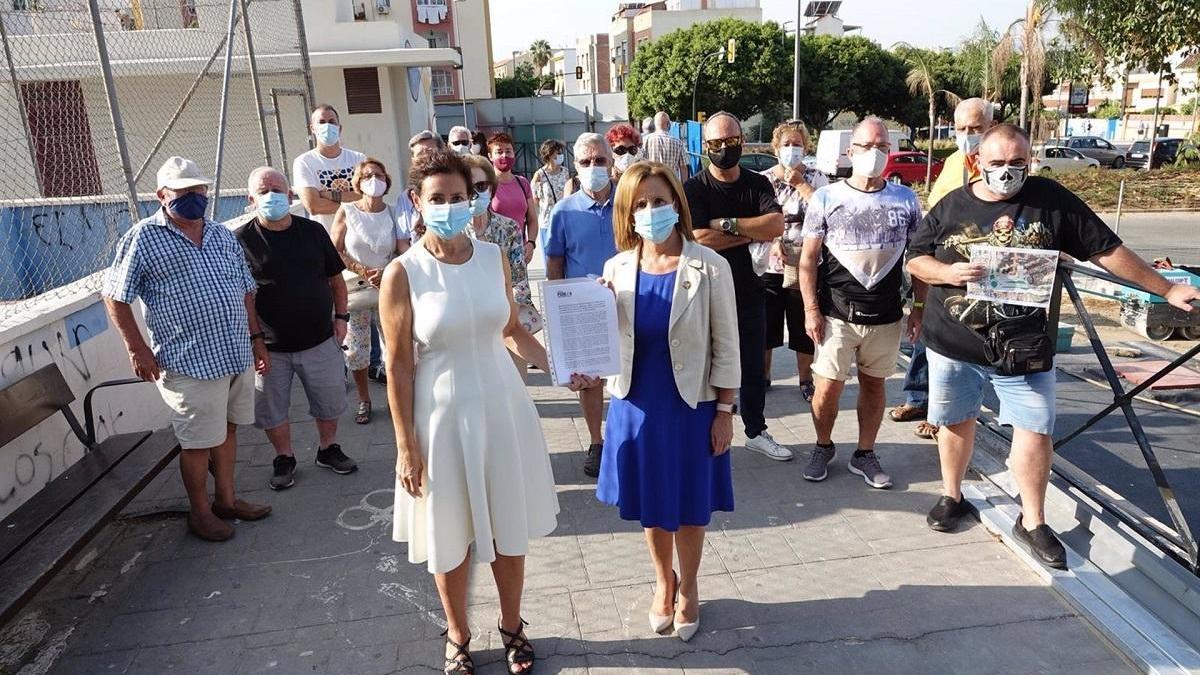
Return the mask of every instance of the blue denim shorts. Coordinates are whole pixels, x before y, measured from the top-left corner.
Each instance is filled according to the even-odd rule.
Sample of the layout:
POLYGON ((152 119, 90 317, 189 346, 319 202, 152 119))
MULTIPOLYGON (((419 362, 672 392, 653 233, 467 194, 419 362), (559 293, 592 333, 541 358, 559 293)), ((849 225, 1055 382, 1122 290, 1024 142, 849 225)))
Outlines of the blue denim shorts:
POLYGON ((1056 370, 1052 369, 1046 372, 1022 376, 1000 376, 992 368, 952 359, 927 348, 929 375, 929 395, 927 419, 931 424, 941 426, 952 425, 977 417, 982 407, 985 384, 990 380, 1000 402, 999 423, 1044 435, 1052 435, 1055 417, 1056 370))

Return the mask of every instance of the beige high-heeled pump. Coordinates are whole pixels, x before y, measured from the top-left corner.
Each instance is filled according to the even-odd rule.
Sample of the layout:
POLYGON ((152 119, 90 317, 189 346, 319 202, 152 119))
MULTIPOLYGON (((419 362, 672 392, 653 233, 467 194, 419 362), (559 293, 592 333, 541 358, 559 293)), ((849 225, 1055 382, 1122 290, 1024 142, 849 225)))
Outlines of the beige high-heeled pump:
MULTIPOLYGON (((653 633, 660 634, 672 625, 674 617, 673 608, 671 613, 666 615, 660 615, 656 614, 652 611, 648 611, 648 622, 653 633)), ((674 581, 674 598, 677 599, 679 587, 678 574, 673 571, 674 581)), ((672 605, 676 604, 673 601, 672 605)))

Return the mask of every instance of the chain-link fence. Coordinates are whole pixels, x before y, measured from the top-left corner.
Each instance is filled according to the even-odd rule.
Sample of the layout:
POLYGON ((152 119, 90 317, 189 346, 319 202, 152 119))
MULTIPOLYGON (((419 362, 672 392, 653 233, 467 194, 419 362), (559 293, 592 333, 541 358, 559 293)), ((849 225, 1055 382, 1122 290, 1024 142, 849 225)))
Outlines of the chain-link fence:
POLYGON ((0 329, 18 324, 73 295, 85 296, 100 287, 100 271, 111 261, 116 242, 137 218, 156 210, 155 180, 158 167, 173 154, 195 159, 209 175, 218 175, 219 194, 213 194, 217 221, 241 214, 245 203, 245 178, 254 167, 267 163, 287 170, 285 158, 307 148, 306 115, 312 96, 299 0, 0 0, 0 139, 5 165, 0 174, 0 329))

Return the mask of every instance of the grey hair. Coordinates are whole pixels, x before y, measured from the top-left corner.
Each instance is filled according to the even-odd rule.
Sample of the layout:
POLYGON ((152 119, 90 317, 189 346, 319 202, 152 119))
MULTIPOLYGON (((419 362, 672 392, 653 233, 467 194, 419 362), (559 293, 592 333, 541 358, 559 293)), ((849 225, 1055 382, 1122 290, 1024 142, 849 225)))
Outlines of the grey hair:
POLYGON ((978 107, 981 111, 985 121, 990 122, 994 120, 994 104, 990 101, 977 97, 961 100, 955 109, 956 114, 960 110, 967 110, 973 107, 978 107))
POLYGON ((656 130, 656 125, 653 117, 644 117, 641 122, 641 133, 652 133, 656 130))
POLYGON ((611 157, 611 150, 607 142, 603 136, 599 134, 591 132, 585 132, 578 136, 573 146, 573 153, 575 157, 581 156, 586 148, 593 145, 602 148, 605 154, 611 157))
POLYGON ((270 166, 262 166, 253 170, 249 175, 247 184, 248 190, 251 195, 255 194, 255 190, 260 177, 273 174, 277 175, 282 179, 284 184, 290 190, 291 187, 285 174, 278 170, 270 166))
POLYGON ((461 132, 466 134, 469 140, 472 136, 472 133, 470 129, 461 125, 457 125, 452 127, 449 131, 447 135, 449 137, 454 136, 457 132, 461 132))
POLYGON ((852 136, 858 133, 860 128, 872 124, 877 125, 884 130, 886 135, 888 128, 886 124, 880 117, 874 116, 868 116, 864 118, 853 127, 852 136))

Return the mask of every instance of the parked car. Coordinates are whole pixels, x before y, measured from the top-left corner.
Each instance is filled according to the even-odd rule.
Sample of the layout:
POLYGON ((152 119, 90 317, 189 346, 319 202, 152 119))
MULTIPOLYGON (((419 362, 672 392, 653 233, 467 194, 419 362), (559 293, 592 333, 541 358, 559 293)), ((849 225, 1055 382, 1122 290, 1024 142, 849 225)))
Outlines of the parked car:
MULTIPOLYGON (((1155 142, 1154 158, 1149 168, 1158 168, 1165 164, 1173 164, 1180 148, 1185 139, 1179 138, 1158 138, 1155 142)), ((1126 167, 1141 169, 1146 167, 1150 150, 1150 140, 1145 140, 1135 141, 1126 154, 1125 159, 1126 167)))
MULTIPOLYGON (((882 174, 887 180, 907 185, 925 181, 926 175, 927 154, 920 152, 904 151, 890 153, 882 174)), ((931 174, 931 179, 935 181, 943 169, 943 161, 935 158, 932 165, 931 174)))
POLYGON ((1099 160, 1085 156, 1078 151, 1070 148, 1054 146, 1039 146, 1033 149, 1031 173, 1045 175, 1056 173, 1070 173, 1083 171, 1092 168, 1098 168, 1102 165, 1099 160))
POLYGON ((1044 145, 1065 147, 1076 150, 1085 156, 1098 160, 1102 165, 1117 169, 1123 168, 1126 162, 1124 152, 1106 139, 1095 136, 1075 136, 1063 138, 1049 138, 1044 145))
POLYGON ((774 166, 779 162, 774 155, 763 153, 749 153, 742 155, 739 161, 740 168, 756 172, 761 172, 774 166))

